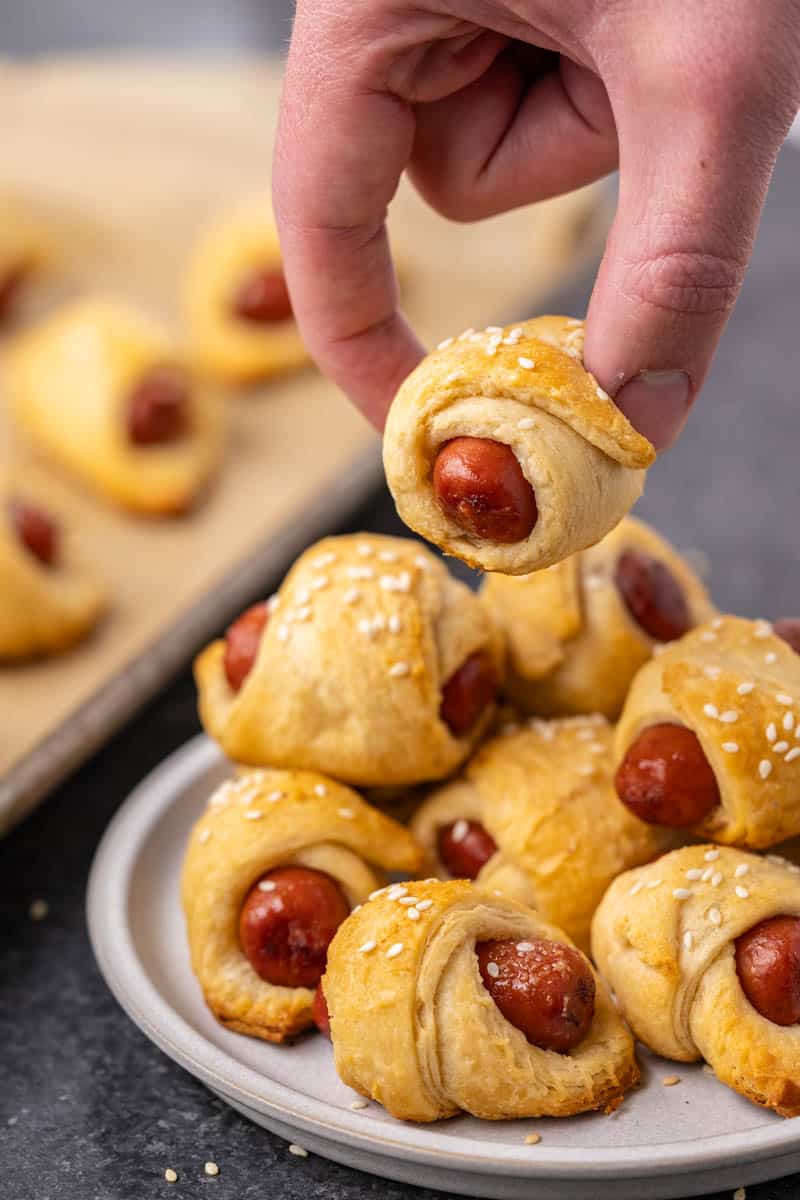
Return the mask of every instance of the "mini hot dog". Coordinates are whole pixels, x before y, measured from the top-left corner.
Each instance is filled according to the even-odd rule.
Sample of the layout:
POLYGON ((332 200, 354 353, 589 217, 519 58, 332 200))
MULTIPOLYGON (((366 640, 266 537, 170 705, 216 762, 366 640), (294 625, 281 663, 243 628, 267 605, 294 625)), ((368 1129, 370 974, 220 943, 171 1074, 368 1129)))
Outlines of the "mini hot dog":
POLYGON ((19 540, 42 565, 49 567, 57 565, 59 554, 59 527, 53 517, 43 509, 17 497, 12 497, 9 502, 9 510, 12 522, 19 540))
POLYGON ((282 270, 267 267, 260 270, 256 269, 246 275, 235 290, 231 305, 233 313, 240 319, 258 325, 265 325, 290 320, 293 316, 290 298, 282 270))
POLYGON ((502 544, 517 542, 527 538, 535 525, 538 513, 533 489, 525 477, 512 449, 503 443, 482 438, 460 437, 446 443, 437 455, 434 465, 433 486, 438 503, 449 518, 469 536, 502 544))
POLYGON ((185 372, 173 367, 154 367, 143 376, 132 390, 128 402, 128 435, 132 443, 138 446, 166 445, 182 440, 189 430, 189 382, 185 372))

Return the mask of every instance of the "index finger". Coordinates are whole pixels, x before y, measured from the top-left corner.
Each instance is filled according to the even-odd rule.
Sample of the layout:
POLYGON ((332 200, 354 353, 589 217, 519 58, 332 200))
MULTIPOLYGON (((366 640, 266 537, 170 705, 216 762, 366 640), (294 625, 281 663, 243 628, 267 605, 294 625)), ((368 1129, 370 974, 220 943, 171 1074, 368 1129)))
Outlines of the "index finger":
POLYGON ((394 393, 424 352, 398 309, 398 295, 385 224, 386 211, 411 152, 415 122, 411 108, 392 95, 369 88, 349 55, 337 54, 336 39, 324 39, 304 21, 301 10, 296 23, 287 66, 274 159, 273 194, 293 310, 311 355, 378 429, 382 428, 394 393))

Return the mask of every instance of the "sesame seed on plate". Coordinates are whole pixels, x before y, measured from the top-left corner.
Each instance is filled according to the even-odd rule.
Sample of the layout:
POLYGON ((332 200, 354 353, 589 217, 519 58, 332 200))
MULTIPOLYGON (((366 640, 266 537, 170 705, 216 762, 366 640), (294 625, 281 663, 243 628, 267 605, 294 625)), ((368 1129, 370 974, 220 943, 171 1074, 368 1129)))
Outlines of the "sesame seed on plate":
POLYGON ((358 953, 364 954, 369 953, 376 948, 376 942, 373 940, 368 940, 361 945, 358 949, 358 953))
POLYGON ((749 873, 750 868, 748 864, 742 863, 737 866, 734 872, 734 877, 738 879, 743 877, 749 873))
POLYGON ((714 926, 720 926, 722 922, 722 915, 718 907, 713 907, 707 912, 708 919, 714 926))
POLYGON ((361 1098, 350 1103, 349 1108, 353 1111, 359 1111, 368 1107, 369 1103, 368 1099, 361 1098))
POLYGON ((389 669, 389 676, 398 678, 406 676, 411 672, 408 663, 400 661, 393 664, 389 669))
POLYGON ((714 704, 706 703, 703 707, 703 711, 705 715, 712 719, 719 719, 719 710, 714 704))
POLYGON ((490 977, 495 979, 499 977, 500 973, 500 969, 497 963, 490 961, 487 965, 486 969, 487 973, 490 977))
POLYGON ((29 915, 32 920, 37 921, 43 920, 48 914, 49 910, 49 906, 46 900, 40 898, 33 901, 29 908, 29 915))
POLYGON ((341 818, 346 819, 353 819, 355 815, 353 808, 344 807, 338 808, 338 814, 341 818))
POLYGON ((277 886, 275 882, 271 880, 261 880, 257 886, 259 891, 266 892, 270 892, 275 890, 277 886))
POLYGON ((755 684, 749 681, 746 681, 739 684, 737 688, 737 693, 741 695, 748 695, 754 690, 755 684))
POLYGON ((739 746, 737 742, 733 741, 727 741, 722 744, 722 749, 727 753, 735 753, 739 751, 739 746))
POLYGON ((673 898, 680 900, 685 900, 690 898, 692 894, 691 890, 682 887, 673 889, 672 894, 673 898))
POLYGON ((451 840, 458 843, 464 840, 469 831, 469 826, 467 821, 463 819, 460 819, 455 822, 451 831, 451 840))
POLYGON ((167 1168, 164 1173, 165 1180, 169 1183, 173 1183, 177 1182, 178 1178, 177 1172, 171 1168, 167 1168))
POLYGON ((769 760, 763 759, 758 763, 758 773, 762 780, 766 780, 772 772, 772 764, 769 760))
POLYGON ((674 1073, 673 1075, 669 1075, 662 1078, 662 1086, 667 1087, 671 1087, 680 1083, 680 1077, 674 1073))
POLYGON ((520 356, 517 360, 519 366, 525 369, 533 369, 535 365, 534 361, 528 357, 524 356, 520 356))
POLYGON ((712 849, 704 852, 704 860, 707 862, 713 862, 717 860, 720 856, 720 852, 716 849, 712 849))
POLYGON ((211 1177, 215 1177, 219 1175, 219 1168, 218 1164, 212 1161, 205 1162, 204 1168, 205 1174, 211 1177))
POLYGON ((404 944, 401 942, 396 942, 386 952, 386 959, 392 959, 401 954, 404 948, 404 944))
POLYGON ((542 1139, 539 1133, 534 1132, 527 1135, 524 1139, 525 1144, 530 1145, 536 1145, 540 1143, 542 1139))
POLYGON ((745 899, 749 898, 750 893, 748 889, 740 884, 735 887, 735 893, 737 897, 741 899, 745 899))
POLYGON ((297 1144, 291 1143, 288 1148, 290 1154, 299 1157, 308 1157, 308 1151, 303 1147, 297 1144))

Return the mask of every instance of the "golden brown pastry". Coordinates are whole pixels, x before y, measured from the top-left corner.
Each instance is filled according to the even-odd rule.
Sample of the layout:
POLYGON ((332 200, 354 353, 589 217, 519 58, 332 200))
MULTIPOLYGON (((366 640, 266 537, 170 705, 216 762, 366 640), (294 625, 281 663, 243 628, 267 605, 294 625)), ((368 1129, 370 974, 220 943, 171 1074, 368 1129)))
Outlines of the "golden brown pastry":
POLYGON ((597 542, 619 522, 642 492, 646 469, 656 457, 653 447, 631 424, 582 365, 583 322, 562 317, 540 317, 506 329, 494 328, 446 340, 415 369, 402 385, 389 411, 384 440, 384 467, 400 516, 412 528, 448 553, 484 570, 520 575, 549 566, 597 542))
POLYGON ((627 516, 601 542, 544 570, 523 576, 487 574, 481 593, 495 623, 505 634, 507 645, 506 693, 521 710, 545 716, 600 712, 612 720, 618 716, 633 677, 651 655, 654 646, 677 639, 698 624, 713 617, 715 612, 703 583, 675 549, 646 524, 627 516))
POLYGON ((647 861, 675 844, 670 831, 647 825, 630 814, 614 793, 611 763, 612 729, 602 717, 578 717, 548 722, 532 721, 527 725, 514 725, 483 744, 458 778, 433 792, 413 817, 411 829, 428 854, 429 864, 439 877, 471 877, 483 890, 497 890, 537 910, 544 920, 557 924, 584 950, 588 950, 591 918, 609 883, 623 870, 647 861))
POLYGON ((619 796, 638 817, 653 823, 685 829, 702 838, 756 849, 767 847, 800 833, 800 806, 797 801, 800 780, 800 657, 767 623, 727 616, 716 618, 662 650, 635 678, 617 728, 615 747, 617 764, 616 787, 619 796))
POLYGON ((106 607, 106 591, 80 559, 57 518, 8 479, 0 482, 0 660, 19 660, 66 650, 87 635, 98 622, 106 607))
POLYGON ((233 759, 253 764, 318 769, 355 785, 386 787, 440 778, 455 770, 473 749, 491 720, 500 674, 498 639, 480 602, 464 585, 451 578, 443 564, 415 541, 365 534, 324 539, 301 555, 270 604, 255 606, 198 657, 195 670, 203 725, 233 759))
POLYGON ((611 885, 594 918, 592 937, 593 955, 636 1036, 659 1055, 683 1062, 705 1058, 721 1081, 752 1100, 789 1117, 800 1113, 800 869, 772 856, 764 858, 723 847, 696 845, 674 851, 655 862, 622 875, 611 885))
POLYGON ((151 515, 178 513, 189 507, 218 465, 223 445, 222 411, 218 401, 198 387, 165 330, 136 310, 110 300, 94 298, 79 300, 18 338, 11 350, 8 373, 10 412, 21 430, 54 460, 104 496, 132 510, 151 515))
POLYGON ((256 203, 228 214, 207 230, 196 247, 188 272, 186 287, 186 312, 194 356, 200 368, 229 383, 250 383, 303 366, 309 358, 292 315, 291 303, 283 275, 281 253, 277 231, 267 203, 256 203))
POLYGON ((464 1110, 485 1119, 570 1115, 615 1104, 638 1079, 632 1039, 615 1010, 604 984, 564 934, 525 907, 474 888, 469 882, 428 880, 389 888, 349 917, 331 943, 323 986, 328 1008, 337 1071, 347 1085, 375 1100, 400 1119, 430 1122, 464 1110))
POLYGON ((421 852, 406 829, 370 807, 353 791, 316 773, 271 770, 246 772, 219 787, 193 829, 183 868, 182 897, 194 970, 212 1013, 228 1029, 278 1043, 311 1026, 313 993, 323 972, 328 944, 337 924, 386 881, 381 869, 412 872, 419 867, 421 852))

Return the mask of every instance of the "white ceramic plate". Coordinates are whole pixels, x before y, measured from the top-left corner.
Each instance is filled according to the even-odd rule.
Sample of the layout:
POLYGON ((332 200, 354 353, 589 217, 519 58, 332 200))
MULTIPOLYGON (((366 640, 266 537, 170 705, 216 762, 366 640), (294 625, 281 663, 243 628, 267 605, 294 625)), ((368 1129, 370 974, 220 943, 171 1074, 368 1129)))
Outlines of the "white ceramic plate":
POLYGON ((126 1012, 161 1049, 250 1119, 323 1156, 385 1177, 466 1195, 533 1200, 602 1200, 647 1200, 723 1191, 800 1170, 800 1121, 784 1121, 736 1096, 697 1066, 675 1065, 641 1054, 645 1084, 612 1116, 597 1114, 565 1120, 489 1123, 464 1116, 430 1126, 401 1124, 373 1104, 355 1112, 348 1107, 356 1097, 335 1076, 329 1043, 314 1034, 289 1047, 275 1047, 225 1031, 210 1016, 190 968, 179 895, 179 876, 186 839, 210 792, 230 771, 214 744, 199 737, 172 756, 137 788, 113 819, 98 850, 89 882, 88 915, 93 948, 107 983, 126 1012), (679 1085, 665 1089, 660 1080, 674 1072, 681 1076, 679 1085), (538 1146, 525 1145, 524 1136, 535 1129, 542 1137, 538 1146))

